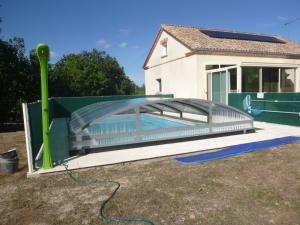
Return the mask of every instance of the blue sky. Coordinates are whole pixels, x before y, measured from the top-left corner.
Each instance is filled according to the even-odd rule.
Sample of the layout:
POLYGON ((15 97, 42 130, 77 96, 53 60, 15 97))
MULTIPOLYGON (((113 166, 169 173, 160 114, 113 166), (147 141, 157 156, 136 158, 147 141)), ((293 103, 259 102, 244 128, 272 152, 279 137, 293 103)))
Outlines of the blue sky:
POLYGON ((277 34, 281 35, 300 43, 300 20, 284 27, 285 22, 300 17, 300 0, 254 0, 242 1, 187 0, 183 1, 169 0, 162 1, 154 0, 145 1, 141 0, 48 0, 0 0, 0 16, 3 20, 1 25, 3 38, 14 36, 23 37, 28 51, 36 46, 40 41, 48 44, 52 52, 51 62, 57 62, 64 54, 77 53, 83 50, 90 50, 94 48, 105 51, 118 59, 119 63, 123 66, 127 75, 138 84, 142 84, 144 80, 144 74, 142 66, 161 23, 214 28, 223 28, 241 31, 277 34))

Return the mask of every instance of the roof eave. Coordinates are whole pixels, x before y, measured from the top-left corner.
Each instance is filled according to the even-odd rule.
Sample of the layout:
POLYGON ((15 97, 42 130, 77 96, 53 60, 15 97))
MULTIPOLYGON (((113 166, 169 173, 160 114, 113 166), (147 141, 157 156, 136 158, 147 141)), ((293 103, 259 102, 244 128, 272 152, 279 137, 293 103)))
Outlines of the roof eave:
POLYGON ((146 66, 150 58, 157 43, 160 37, 163 30, 163 29, 164 28, 160 27, 159 31, 156 36, 154 41, 149 52, 143 65, 143 69, 147 69, 147 66, 146 66))
POLYGON ((238 56, 242 56, 249 57, 253 56, 254 57, 262 57, 281 58, 296 59, 300 59, 300 52, 299 54, 289 53, 273 52, 259 51, 254 51, 248 50, 250 51, 242 50, 220 49, 219 49, 199 48, 185 55, 189 56, 192 55, 197 54, 214 55, 212 54, 219 55, 238 56))

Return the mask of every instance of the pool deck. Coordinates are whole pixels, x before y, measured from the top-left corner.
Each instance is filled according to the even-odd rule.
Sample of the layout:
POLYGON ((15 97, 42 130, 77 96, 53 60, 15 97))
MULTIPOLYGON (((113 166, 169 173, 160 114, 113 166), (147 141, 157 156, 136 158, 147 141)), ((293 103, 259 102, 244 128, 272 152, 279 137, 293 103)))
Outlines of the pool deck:
MULTIPOLYGON (((242 134, 197 140, 196 140, 158 145, 126 149, 103 152, 94 153, 68 159, 68 165, 69 169, 77 169, 84 168, 107 165, 132 161, 161 157, 198 152, 222 148, 239 144, 272 139, 281 137, 292 136, 300 136, 300 127, 268 123, 254 121, 254 128, 261 128, 254 133, 242 134)), ((34 176, 39 174, 57 172, 65 170, 64 166, 60 165, 48 170, 40 169, 28 175, 29 176, 34 176)))

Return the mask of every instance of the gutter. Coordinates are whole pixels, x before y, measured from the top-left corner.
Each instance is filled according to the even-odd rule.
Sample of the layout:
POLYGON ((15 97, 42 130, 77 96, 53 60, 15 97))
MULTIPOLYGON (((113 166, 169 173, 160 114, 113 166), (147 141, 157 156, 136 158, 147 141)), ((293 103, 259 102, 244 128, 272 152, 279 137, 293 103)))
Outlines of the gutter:
POLYGON ((245 56, 264 57, 268 57, 283 58, 296 59, 300 59, 300 53, 292 53, 272 52, 261 51, 243 50, 236 50, 226 49, 206 48, 199 48, 197 49, 192 51, 186 54, 186 56, 188 56, 196 54, 203 54, 214 55, 212 54, 221 55, 228 55, 245 56))

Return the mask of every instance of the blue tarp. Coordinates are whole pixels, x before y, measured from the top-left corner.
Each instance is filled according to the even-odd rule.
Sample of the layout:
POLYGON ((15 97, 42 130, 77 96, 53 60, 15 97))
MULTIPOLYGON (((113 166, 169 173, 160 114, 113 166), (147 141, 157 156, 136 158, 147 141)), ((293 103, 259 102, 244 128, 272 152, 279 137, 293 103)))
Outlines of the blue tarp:
POLYGON ((178 162, 182 164, 188 164, 199 163, 214 160, 225 158, 250 152, 254 151, 263 150, 274 147, 294 142, 300 141, 300 137, 291 136, 287 136, 287 137, 278 138, 269 140, 254 142, 243 144, 233 146, 220 150, 214 152, 202 153, 194 155, 181 157, 175 157, 174 159, 178 162))

